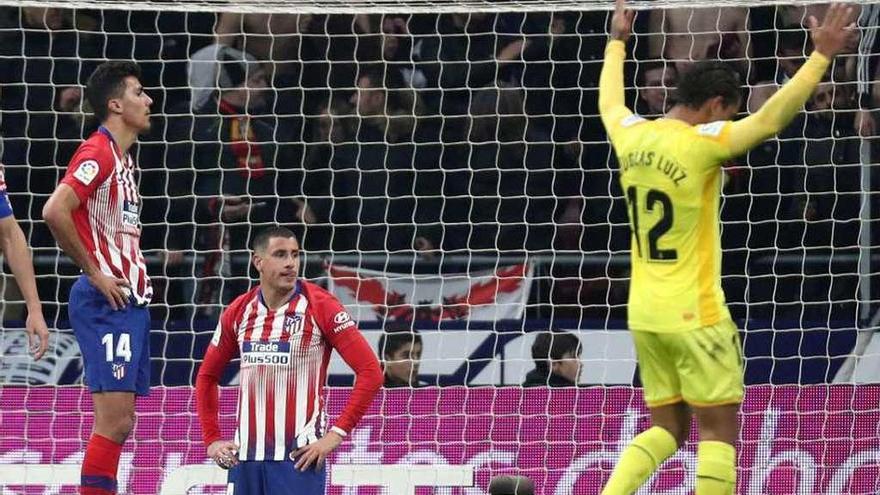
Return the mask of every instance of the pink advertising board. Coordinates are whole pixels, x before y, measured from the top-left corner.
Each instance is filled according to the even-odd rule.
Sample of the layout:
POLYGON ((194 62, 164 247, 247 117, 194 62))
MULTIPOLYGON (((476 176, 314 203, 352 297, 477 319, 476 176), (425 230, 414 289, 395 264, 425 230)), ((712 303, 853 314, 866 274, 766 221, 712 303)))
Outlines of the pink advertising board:
MULTIPOLYGON (((484 492, 489 479, 496 474, 523 474, 532 478, 542 494, 597 494, 622 446, 648 423, 639 390, 626 387, 570 389, 454 388, 385 391, 378 397, 357 430, 336 452, 331 464, 438 464, 474 466, 475 486, 471 488, 419 488, 416 493, 476 495, 484 492)), ((743 409, 741 442, 739 446, 739 494, 880 494, 880 386, 750 386, 743 409)), ((0 467, 7 479, 25 464, 78 464, 91 427, 90 400, 82 388, 47 388, 4 387, 0 392, 0 467)), ((178 468, 206 463, 191 387, 154 388, 150 396, 139 401, 137 430, 125 449, 120 472, 121 493, 136 495, 158 494, 163 481, 178 468)), ((652 493, 686 493, 693 486, 694 447, 693 443, 669 461, 652 481, 652 493)), ((7 484, 5 493, 55 495, 75 493, 75 486, 23 485, 7 484)), ((236 389, 225 389, 220 400, 226 432, 232 433, 236 403, 236 389)), ((339 495, 379 495, 380 487, 345 488, 331 485, 328 493, 339 495)), ((342 408, 349 392, 345 389, 332 389, 327 393, 331 416, 342 408)), ((220 493, 217 488, 197 487, 188 493, 220 493)))

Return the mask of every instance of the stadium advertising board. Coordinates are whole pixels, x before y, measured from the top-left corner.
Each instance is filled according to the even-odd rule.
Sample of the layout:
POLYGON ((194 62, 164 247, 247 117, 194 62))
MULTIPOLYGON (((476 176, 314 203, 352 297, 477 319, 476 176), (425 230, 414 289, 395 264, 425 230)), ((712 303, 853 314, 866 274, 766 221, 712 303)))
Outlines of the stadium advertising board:
MULTIPOLYGON (((452 387, 386 391, 376 400, 359 427, 335 454, 332 464, 334 470, 357 465, 361 470, 392 473, 401 464, 429 465, 444 469, 435 476, 421 476, 420 484, 451 485, 431 493, 481 495, 492 475, 514 473, 531 476, 542 494, 594 494, 607 477, 620 450, 648 421, 639 391, 628 387, 569 389, 472 388, 452 387)), ((866 494, 880 491, 880 409, 880 385, 857 386, 750 386, 743 409, 742 441, 739 447, 739 494, 866 494)), ((78 479, 78 466, 91 426, 90 402, 80 387, 44 388, 5 387, 0 393, 3 409, 0 443, 0 483, 8 494, 62 495, 75 493, 75 487, 50 484, 78 479)), ((206 461, 196 414, 193 390, 188 387, 157 388, 138 404, 138 427, 120 462, 120 484, 129 495, 224 493, 222 487, 205 484, 224 481, 224 473, 206 461)), ((694 445, 690 444, 666 464, 653 480, 651 493, 679 493, 693 487, 694 445)), ((329 493, 336 495, 377 495, 381 493, 429 493, 412 487, 342 486, 332 483, 329 493)), ((225 388, 221 397, 221 413, 226 433, 231 434, 236 406, 235 388, 225 388)), ((330 413, 340 411, 350 391, 332 388, 328 395, 330 413)))

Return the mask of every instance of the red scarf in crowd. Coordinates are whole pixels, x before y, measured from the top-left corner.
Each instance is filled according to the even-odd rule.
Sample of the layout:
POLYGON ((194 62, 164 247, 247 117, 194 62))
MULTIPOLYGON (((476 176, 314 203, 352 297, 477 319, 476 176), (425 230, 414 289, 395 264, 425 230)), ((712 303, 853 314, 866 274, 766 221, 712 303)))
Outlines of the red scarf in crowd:
POLYGON ((230 117, 230 133, 231 149, 235 157, 239 171, 247 177, 256 179, 260 178, 265 174, 264 163, 261 152, 261 146, 257 142, 251 125, 249 116, 245 115, 224 100, 219 100, 219 106, 220 112, 230 117))

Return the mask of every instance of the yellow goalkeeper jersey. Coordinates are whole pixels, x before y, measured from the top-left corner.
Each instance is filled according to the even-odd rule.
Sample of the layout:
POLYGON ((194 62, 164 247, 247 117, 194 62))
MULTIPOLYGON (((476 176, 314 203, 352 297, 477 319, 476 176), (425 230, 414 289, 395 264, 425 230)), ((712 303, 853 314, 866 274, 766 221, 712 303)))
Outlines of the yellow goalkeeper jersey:
POLYGON ((631 329, 659 332, 681 332, 715 324, 730 317, 721 285, 721 256, 719 209, 722 176, 721 165, 727 160, 744 152, 779 132, 800 109, 822 77, 829 63, 827 58, 815 52, 794 78, 767 101, 760 111, 740 121, 722 121, 694 126, 677 119, 646 120, 628 110, 624 104, 623 67, 626 46, 620 41, 611 41, 606 49, 605 62, 600 79, 599 103, 602 120, 618 158, 621 184, 627 204, 631 230, 631 276, 628 309, 628 324, 631 329))

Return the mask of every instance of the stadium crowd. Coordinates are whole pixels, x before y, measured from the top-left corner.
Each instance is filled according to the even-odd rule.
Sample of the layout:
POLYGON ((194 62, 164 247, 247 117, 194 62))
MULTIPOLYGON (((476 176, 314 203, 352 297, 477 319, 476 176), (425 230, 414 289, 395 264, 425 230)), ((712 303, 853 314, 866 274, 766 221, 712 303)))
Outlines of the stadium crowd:
MULTIPOLYGON (((73 10, 7 7, 0 9, 0 121, 6 177, 14 207, 36 253, 54 253, 54 243, 39 213, 80 140, 98 127, 83 106, 81 85, 97 64, 106 59, 135 59, 144 70, 143 81, 153 99, 153 126, 136 151, 141 169, 143 248, 150 256, 157 301, 175 305, 221 304, 248 284, 247 262, 236 262, 255 227, 279 222, 295 230, 308 253, 409 253, 425 258, 453 254, 613 253, 628 250, 629 230, 613 156, 597 114, 597 90, 609 14, 603 11, 548 13, 377 15, 291 15, 73 10)), ((797 311, 815 311, 818 318, 854 313, 849 306, 809 303, 850 299, 858 279, 846 256, 858 254, 861 143, 878 129, 873 109, 880 106, 880 71, 875 40, 877 5, 861 13, 866 35, 857 38, 802 114, 781 136, 727 166, 723 207, 725 268, 739 274, 750 261, 767 254, 816 254, 832 258, 816 270, 823 276, 783 278, 778 285, 753 283, 749 296, 759 301, 805 302, 797 311), (832 282, 831 263, 846 275, 832 282)), ((642 115, 658 115, 669 106, 676 78, 694 59, 729 59, 749 85, 748 109, 756 108, 797 69, 810 49, 802 20, 820 6, 668 10, 654 10, 636 18, 636 66, 626 68, 637 88, 628 96, 642 115)), ((557 268, 549 302, 583 311, 623 311, 627 268, 588 265, 557 268)), ((746 299, 744 277, 726 281, 732 302, 746 299)), ((65 292, 54 278, 40 278, 41 292, 65 292)), ((54 273, 55 265, 37 265, 41 273, 54 273)), ((797 266, 793 270, 811 275, 813 268, 797 266)))

